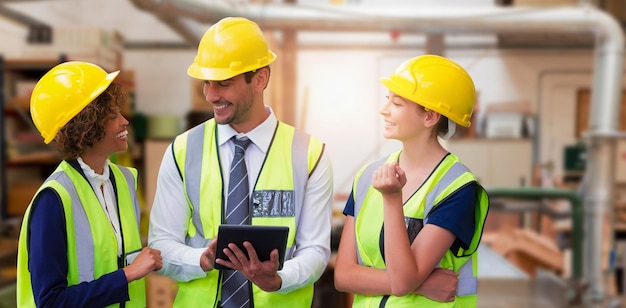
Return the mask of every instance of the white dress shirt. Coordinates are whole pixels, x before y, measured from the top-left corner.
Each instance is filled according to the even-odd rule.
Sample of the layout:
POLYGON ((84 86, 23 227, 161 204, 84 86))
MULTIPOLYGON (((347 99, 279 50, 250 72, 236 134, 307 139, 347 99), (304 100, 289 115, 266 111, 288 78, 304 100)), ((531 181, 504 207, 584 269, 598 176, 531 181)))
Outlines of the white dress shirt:
POLYGON ((115 191, 109 178, 109 160, 107 160, 103 169, 103 174, 99 174, 97 173, 79 157, 78 161, 84 173, 92 187, 106 215, 110 222, 117 239, 118 249, 118 256, 122 256, 122 240, 119 221, 117 211, 117 201, 115 197, 115 191))
MULTIPOLYGON (((164 155, 159 172, 155 197, 150 216, 149 246, 160 250, 163 257, 163 267, 160 273, 179 281, 188 281, 207 276, 200 266, 200 258, 206 247, 195 248, 185 245, 185 240, 191 215, 191 210, 185 198, 182 180, 173 157, 171 143, 164 155)), ((328 154, 324 152, 317 166, 308 181, 300 220, 296 222, 296 247, 294 258, 286 261, 282 270, 277 273, 282 279, 281 293, 286 293, 313 283, 323 274, 331 253, 330 244, 333 187, 332 168, 328 154)), ((269 116, 264 122, 246 134, 239 134, 228 125, 219 125, 217 138, 224 184, 228 182, 230 165, 234 155, 234 143, 230 140, 232 136, 246 136, 252 141, 245 153, 245 161, 248 169, 250 188, 252 190, 259 174, 278 122, 270 107, 265 106, 269 116)), ((226 190, 223 199, 226 200, 226 190)))

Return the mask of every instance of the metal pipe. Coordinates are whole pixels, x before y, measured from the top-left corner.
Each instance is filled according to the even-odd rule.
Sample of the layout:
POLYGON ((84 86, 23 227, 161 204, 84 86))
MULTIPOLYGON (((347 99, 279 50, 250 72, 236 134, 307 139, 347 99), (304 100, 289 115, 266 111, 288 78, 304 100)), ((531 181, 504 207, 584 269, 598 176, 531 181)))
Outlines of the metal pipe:
POLYGON ((614 217, 613 212, 614 171, 615 161, 614 157, 615 149, 615 139, 611 137, 597 136, 586 141, 588 160, 583 181, 584 210, 587 219, 585 225, 587 237, 585 242, 586 246, 585 253, 585 274, 589 287, 587 298, 592 302, 600 302, 604 299, 605 286, 614 273, 613 263, 609 261, 614 250, 614 217))
POLYGON ((598 15, 608 15, 592 7, 531 8, 511 7, 438 7, 407 5, 381 6, 351 6, 267 4, 244 4, 234 5, 222 0, 130 0, 139 8, 162 17, 189 17, 199 22, 211 24, 222 18, 229 16, 241 16, 255 21, 265 30, 297 29, 299 31, 324 31, 328 32, 343 31, 357 32, 398 31, 405 33, 544 33, 550 32, 564 33, 592 33, 596 30, 598 15))
POLYGON ((614 189, 615 139, 618 135, 624 52, 624 34, 622 29, 615 19, 606 14, 598 14, 596 18, 598 22, 596 37, 595 66, 592 90, 590 121, 589 133, 585 137, 589 139, 588 162, 586 169, 585 178, 582 184, 585 194, 585 209, 590 218, 587 224, 587 228, 589 236, 585 242, 586 246, 586 269, 585 274, 589 283, 589 288, 586 296, 589 301, 596 303, 602 302, 607 292, 608 284, 614 272, 613 266, 610 261, 611 256, 614 252, 614 189), (603 264, 608 264, 607 268, 603 271, 603 264))
POLYGON ((396 30, 405 33, 544 33, 548 32, 569 33, 593 33, 597 25, 596 14, 607 15, 601 11, 592 7, 527 8, 517 7, 441 7, 406 5, 380 6, 341 6, 323 5, 313 6, 277 4, 250 4, 232 5, 222 0, 132 0, 141 2, 152 1, 159 9, 159 14, 168 14, 192 18, 201 23, 212 23, 226 16, 242 16, 255 21, 265 30, 296 29, 300 31, 346 31, 363 32, 396 30))
POLYGON ((192 25, 190 20, 181 18, 180 13, 172 11, 168 11, 168 5, 162 1, 156 0, 131 0, 132 3, 139 9, 150 12, 158 18, 162 22, 169 26, 172 30, 178 34, 193 46, 197 46, 202 36, 203 32, 192 25))
POLYGON ((19 24, 31 27, 34 26, 50 26, 45 23, 18 12, 0 4, 0 15, 19 23, 19 24))

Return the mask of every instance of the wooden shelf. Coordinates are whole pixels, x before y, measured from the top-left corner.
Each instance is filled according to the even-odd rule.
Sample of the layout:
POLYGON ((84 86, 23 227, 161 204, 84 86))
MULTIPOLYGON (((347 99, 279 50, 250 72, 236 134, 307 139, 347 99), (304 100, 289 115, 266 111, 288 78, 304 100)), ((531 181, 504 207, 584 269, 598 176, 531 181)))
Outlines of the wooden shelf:
POLYGON ((15 112, 19 112, 16 110, 20 110, 24 112, 29 114, 30 110, 30 97, 14 97, 6 101, 7 103, 4 107, 5 109, 5 113, 15 112))
POLYGON ((6 163, 10 166, 35 165, 45 165, 56 164, 61 160, 56 152, 50 151, 46 151, 44 152, 40 152, 27 154, 23 154, 18 156, 9 158, 6 163))
POLYGON ((43 58, 23 59, 11 59, 9 60, 5 59, 4 64, 4 69, 11 70, 18 70, 22 71, 27 70, 31 70, 46 71, 57 64, 61 63, 59 57, 47 59, 43 58))

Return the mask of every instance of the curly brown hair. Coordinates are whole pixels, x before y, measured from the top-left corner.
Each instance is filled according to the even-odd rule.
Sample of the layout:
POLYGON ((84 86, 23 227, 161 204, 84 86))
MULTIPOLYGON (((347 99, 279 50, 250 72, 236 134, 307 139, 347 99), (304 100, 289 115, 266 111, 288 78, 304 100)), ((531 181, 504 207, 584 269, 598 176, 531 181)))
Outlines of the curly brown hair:
POLYGON ((97 97, 73 118, 60 130, 55 139, 57 148, 61 154, 63 159, 75 159, 81 156, 86 150, 91 148, 96 144, 103 139, 105 132, 105 126, 110 119, 119 112, 119 109, 126 104, 127 94, 119 84, 113 82, 106 90, 97 97))

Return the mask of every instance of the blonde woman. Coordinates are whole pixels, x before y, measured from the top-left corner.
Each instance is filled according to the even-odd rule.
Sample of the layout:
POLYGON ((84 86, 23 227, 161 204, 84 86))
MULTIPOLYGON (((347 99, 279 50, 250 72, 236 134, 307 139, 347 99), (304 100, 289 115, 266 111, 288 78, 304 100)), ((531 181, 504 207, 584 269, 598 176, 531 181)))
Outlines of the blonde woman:
POLYGON ((401 64, 389 78, 381 78, 382 84, 389 89, 388 100, 380 111, 384 121, 384 137, 402 142, 402 149, 362 168, 355 177, 352 193, 343 212, 347 216, 342 235, 335 268, 335 284, 337 289, 355 294, 353 307, 476 307, 477 291, 477 249, 488 207, 487 195, 472 173, 460 162, 459 158, 442 147, 438 138, 449 138, 454 132, 456 125, 468 126, 475 100, 475 91, 472 79, 462 67, 448 59, 431 54, 410 59, 401 64), (458 282, 448 279, 452 273, 458 282))

